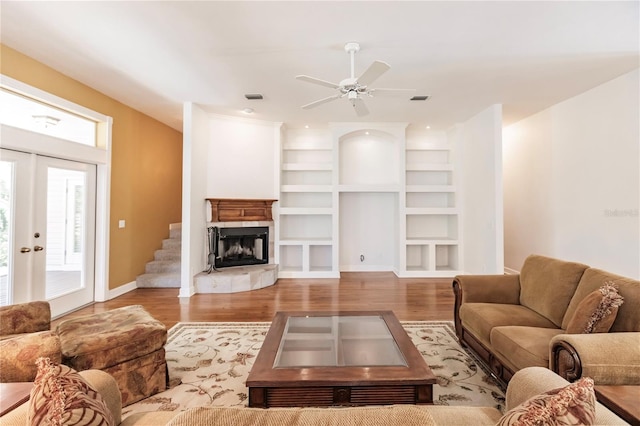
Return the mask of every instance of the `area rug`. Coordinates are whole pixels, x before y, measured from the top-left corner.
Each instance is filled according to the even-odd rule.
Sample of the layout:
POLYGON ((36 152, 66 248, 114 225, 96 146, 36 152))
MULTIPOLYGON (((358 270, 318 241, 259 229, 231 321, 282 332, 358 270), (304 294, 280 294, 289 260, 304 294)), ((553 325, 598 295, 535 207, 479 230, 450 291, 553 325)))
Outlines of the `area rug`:
MULTIPOLYGON (((241 323, 178 323, 169 330, 167 343, 165 347, 170 381, 170 389, 123 408, 123 418, 137 412, 160 411, 181 411, 194 407, 246 406, 248 397, 245 382, 270 326, 269 322, 241 323)), ((442 405, 486 406, 503 409, 504 393, 476 360, 459 345, 451 322, 430 322, 401 322, 404 328, 436 376, 438 381, 434 388, 434 403, 442 405)))

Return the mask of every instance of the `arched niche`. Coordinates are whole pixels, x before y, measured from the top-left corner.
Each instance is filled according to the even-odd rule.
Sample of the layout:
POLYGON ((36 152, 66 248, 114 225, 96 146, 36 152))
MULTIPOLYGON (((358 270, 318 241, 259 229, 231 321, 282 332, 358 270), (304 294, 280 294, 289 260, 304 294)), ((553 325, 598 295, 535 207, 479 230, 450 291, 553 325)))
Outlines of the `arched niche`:
POLYGON ((346 133, 339 138, 339 183, 343 185, 375 185, 398 184, 400 177, 400 150, 398 146, 399 142, 396 137, 386 132, 378 130, 367 130, 363 129, 346 133))

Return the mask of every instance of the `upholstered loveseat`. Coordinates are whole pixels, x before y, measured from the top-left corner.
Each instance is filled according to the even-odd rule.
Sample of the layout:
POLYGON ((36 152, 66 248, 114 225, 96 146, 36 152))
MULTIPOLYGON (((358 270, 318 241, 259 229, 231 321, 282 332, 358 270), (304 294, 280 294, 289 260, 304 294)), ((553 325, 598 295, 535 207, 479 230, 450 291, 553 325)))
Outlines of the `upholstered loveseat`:
MULTIPOLYGON (((87 370, 80 373, 86 382, 101 395, 112 418, 115 425, 128 426, 159 426, 164 425, 177 426, 218 425, 240 426, 245 425, 279 426, 296 425, 346 425, 365 424, 388 425, 494 425, 504 416, 498 409, 490 407, 476 407, 429 405, 412 406, 406 405, 347 408, 276 408, 266 409, 233 407, 235 408, 195 408, 182 412, 154 412, 133 414, 122 420, 120 395, 116 381, 107 373, 97 370, 87 370)), ((522 370, 515 375, 507 388, 506 397, 506 410, 515 409, 530 398, 551 390, 567 386, 568 382, 545 368, 533 367, 522 370)), ((24 426, 27 422, 30 402, 27 402, 0 418, 0 426, 24 426)), ((628 424, 602 405, 595 402, 595 425, 611 425, 628 424)))
POLYGON ((520 369, 532 366, 549 368, 571 382, 585 375, 592 377, 597 385, 640 385, 640 282, 582 264, 532 254, 525 261, 519 274, 507 275, 461 275, 454 278, 453 287, 455 296, 454 317, 456 332, 461 343, 470 348, 488 364, 497 378, 506 383, 520 369), (585 299, 594 296, 606 283, 613 284, 623 299, 622 305, 615 308, 607 319, 612 321, 608 332, 567 331, 589 304, 585 299))
POLYGON ((35 301, 26 303, 0 307, 0 382, 32 382, 36 375, 36 358, 47 357, 53 362, 65 364, 77 370, 99 369, 107 372, 117 379, 124 404, 128 405, 166 389, 167 373, 164 345, 167 337, 166 325, 153 318, 141 305, 128 306, 98 313, 75 317, 63 321, 51 330, 51 311, 48 301, 35 301))

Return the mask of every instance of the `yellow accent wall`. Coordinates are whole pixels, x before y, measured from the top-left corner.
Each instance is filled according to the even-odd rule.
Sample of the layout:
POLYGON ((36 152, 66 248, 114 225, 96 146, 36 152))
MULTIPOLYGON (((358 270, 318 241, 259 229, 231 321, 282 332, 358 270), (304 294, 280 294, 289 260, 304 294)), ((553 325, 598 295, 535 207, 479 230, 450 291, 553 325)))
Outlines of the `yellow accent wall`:
POLYGON ((133 281, 144 272, 145 264, 153 259, 154 251, 160 248, 162 240, 169 237, 169 224, 181 222, 182 162, 182 133, 91 88, 7 46, 0 45, 0 73, 113 118, 111 176, 109 274, 109 288, 113 289, 133 281), (126 227, 119 230, 117 222, 123 218, 126 222, 126 227))

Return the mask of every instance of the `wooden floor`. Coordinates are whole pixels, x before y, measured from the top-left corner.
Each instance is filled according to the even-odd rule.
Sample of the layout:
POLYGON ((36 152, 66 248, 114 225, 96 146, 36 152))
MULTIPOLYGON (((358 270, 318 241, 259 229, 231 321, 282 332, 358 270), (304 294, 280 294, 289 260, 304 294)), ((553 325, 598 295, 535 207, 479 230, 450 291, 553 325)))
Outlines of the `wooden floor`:
POLYGON ((276 311, 326 311, 349 310, 392 310, 400 321, 423 320, 452 320, 454 299, 451 285, 452 279, 426 279, 398 278, 391 272, 342 273, 340 279, 279 279, 275 285, 259 290, 229 294, 197 294, 189 298, 178 298, 178 289, 137 289, 109 301, 96 303, 53 321, 54 326, 61 321, 77 316, 100 312, 128 305, 142 305, 153 316, 164 323, 169 328, 179 322, 216 321, 271 321, 276 311))

